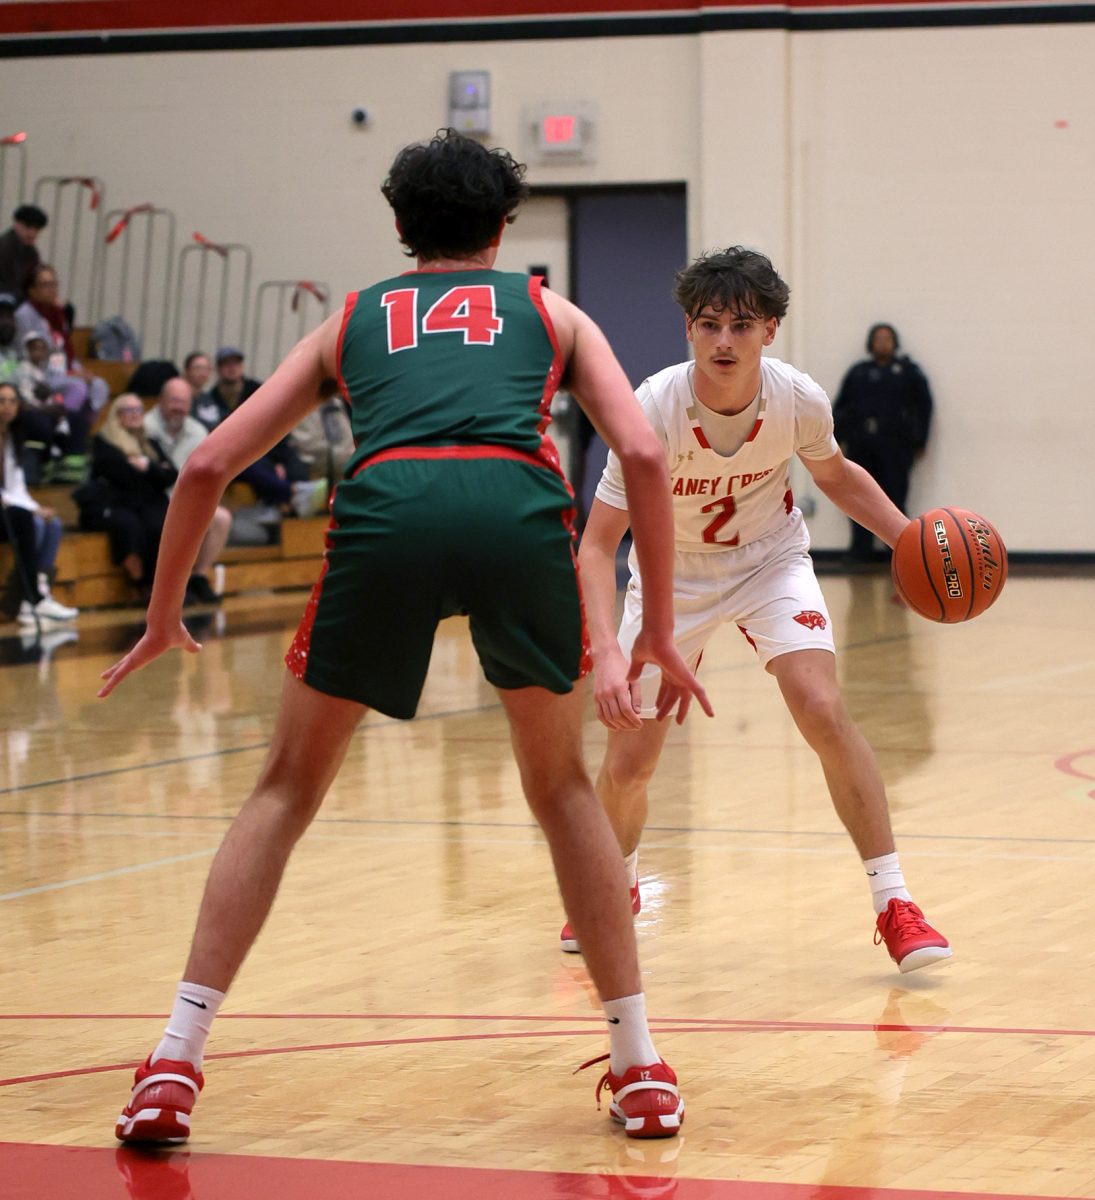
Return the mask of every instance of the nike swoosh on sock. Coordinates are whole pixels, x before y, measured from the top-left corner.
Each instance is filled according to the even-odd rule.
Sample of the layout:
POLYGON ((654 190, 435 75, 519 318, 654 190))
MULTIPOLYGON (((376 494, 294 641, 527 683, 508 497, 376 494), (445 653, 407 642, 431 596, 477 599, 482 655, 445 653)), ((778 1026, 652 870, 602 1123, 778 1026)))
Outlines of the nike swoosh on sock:
POLYGON ((208 1005, 203 1001, 195 1000, 185 996, 179 997, 186 1002, 203 1009, 207 1009, 208 1005))

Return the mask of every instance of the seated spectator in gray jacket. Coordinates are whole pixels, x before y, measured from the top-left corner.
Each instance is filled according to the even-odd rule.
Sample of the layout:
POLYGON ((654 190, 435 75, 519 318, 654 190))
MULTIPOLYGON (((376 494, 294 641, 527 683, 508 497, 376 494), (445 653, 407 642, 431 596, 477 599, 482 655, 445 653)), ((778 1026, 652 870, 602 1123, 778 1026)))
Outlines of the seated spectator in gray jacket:
POLYGON ((69 376, 60 361, 61 355, 51 355, 49 344, 40 333, 31 330, 23 339, 24 357, 17 368, 16 381, 24 408, 32 422, 40 422, 50 464, 50 481, 56 483, 80 483, 86 472, 87 441, 91 417, 83 400, 87 397, 82 390, 71 404, 73 389, 82 389, 82 382, 69 376))
MULTIPOLYGON (((145 434, 160 446, 176 469, 180 471, 193 450, 208 436, 208 430, 191 415, 192 389, 183 376, 165 381, 156 405, 144 415, 145 434)), ((210 584, 209 573, 226 546, 232 522, 231 511, 219 504, 203 541, 187 586, 187 600, 197 603, 219 603, 220 597, 210 584)))

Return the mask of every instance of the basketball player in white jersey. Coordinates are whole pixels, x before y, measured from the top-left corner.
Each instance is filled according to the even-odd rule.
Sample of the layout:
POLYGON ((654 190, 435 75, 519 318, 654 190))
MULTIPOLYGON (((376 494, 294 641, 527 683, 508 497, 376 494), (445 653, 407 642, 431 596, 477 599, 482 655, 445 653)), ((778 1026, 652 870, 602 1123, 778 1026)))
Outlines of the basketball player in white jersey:
MULTIPOLYGON (((876 914, 876 934, 903 973, 940 962, 952 955, 948 941, 929 925, 907 890, 895 849, 884 786, 873 752, 846 710, 837 681, 834 644, 828 612, 808 554, 809 538, 802 515, 793 503, 787 467, 796 454, 822 492, 850 517, 892 546, 909 521, 866 471, 843 456, 833 436, 833 415, 827 395, 810 377, 777 359, 762 357, 787 309, 789 289, 763 253, 733 247, 704 256, 677 274, 674 297, 682 307, 695 361, 670 366, 644 381, 636 395, 667 453, 675 523, 675 642, 693 670, 711 634, 727 621, 737 626, 766 670, 774 676, 799 731, 819 757, 834 806, 864 862, 876 914)), ((647 787, 655 771, 670 724, 654 719, 658 669, 645 668, 638 681, 628 682, 629 650, 640 628, 644 592, 634 555, 619 634, 614 623, 616 551, 630 522, 620 463, 610 454, 582 537, 580 566, 595 667, 595 698, 599 717, 610 731, 597 787, 627 862, 634 913, 640 910, 636 853, 647 814, 647 787)), ((569 924, 562 932, 562 949, 580 950, 569 924)))

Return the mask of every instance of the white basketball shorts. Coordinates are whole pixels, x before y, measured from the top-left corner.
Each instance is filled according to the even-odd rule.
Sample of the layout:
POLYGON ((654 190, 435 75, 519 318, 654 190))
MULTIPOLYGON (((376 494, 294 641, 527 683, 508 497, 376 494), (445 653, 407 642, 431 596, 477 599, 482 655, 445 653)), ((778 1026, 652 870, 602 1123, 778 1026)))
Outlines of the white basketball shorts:
MULTIPOLYGON (((695 670, 709 638, 721 624, 734 623, 755 651, 762 667, 781 655, 803 649, 820 649, 835 653, 830 617, 808 553, 809 535, 800 513, 796 509, 780 529, 739 549, 711 552, 676 551, 674 573, 674 642, 691 669, 695 670)), ((628 656, 641 627, 642 595, 640 582, 633 575, 627 588, 618 639, 624 654, 628 656)), ((661 671, 647 664, 640 677, 642 692, 641 717, 654 718, 661 671)))

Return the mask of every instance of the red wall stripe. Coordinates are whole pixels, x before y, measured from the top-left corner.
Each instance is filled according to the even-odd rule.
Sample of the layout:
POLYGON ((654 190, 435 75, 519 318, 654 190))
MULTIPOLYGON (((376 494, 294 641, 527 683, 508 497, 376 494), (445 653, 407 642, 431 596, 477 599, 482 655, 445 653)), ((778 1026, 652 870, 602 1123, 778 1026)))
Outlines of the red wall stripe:
MULTIPOLYGON (((851 0, 734 0, 719 4, 698 4, 693 0, 373 0, 366 4, 337 0, 225 0, 215 9, 217 20, 211 21, 209 0, 183 0, 167 5, 150 6, 146 0, 61 0, 48 4, 21 1, 0 4, 0 35, 36 35, 143 30, 191 30, 283 26, 306 27, 333 23, 360 26, 383 22, 504 20, 525 17, 654 15, 659 13, 683 15, 743 9, 807 10, 817 8, 852 10, 864 8, 933 8, 955 6, 952 0, 851 0)), ((961 8, 993 7, 999 0, 961 0, 961 8)), ((1075 6, 1067 0, 1057 7, 1075 6)))

